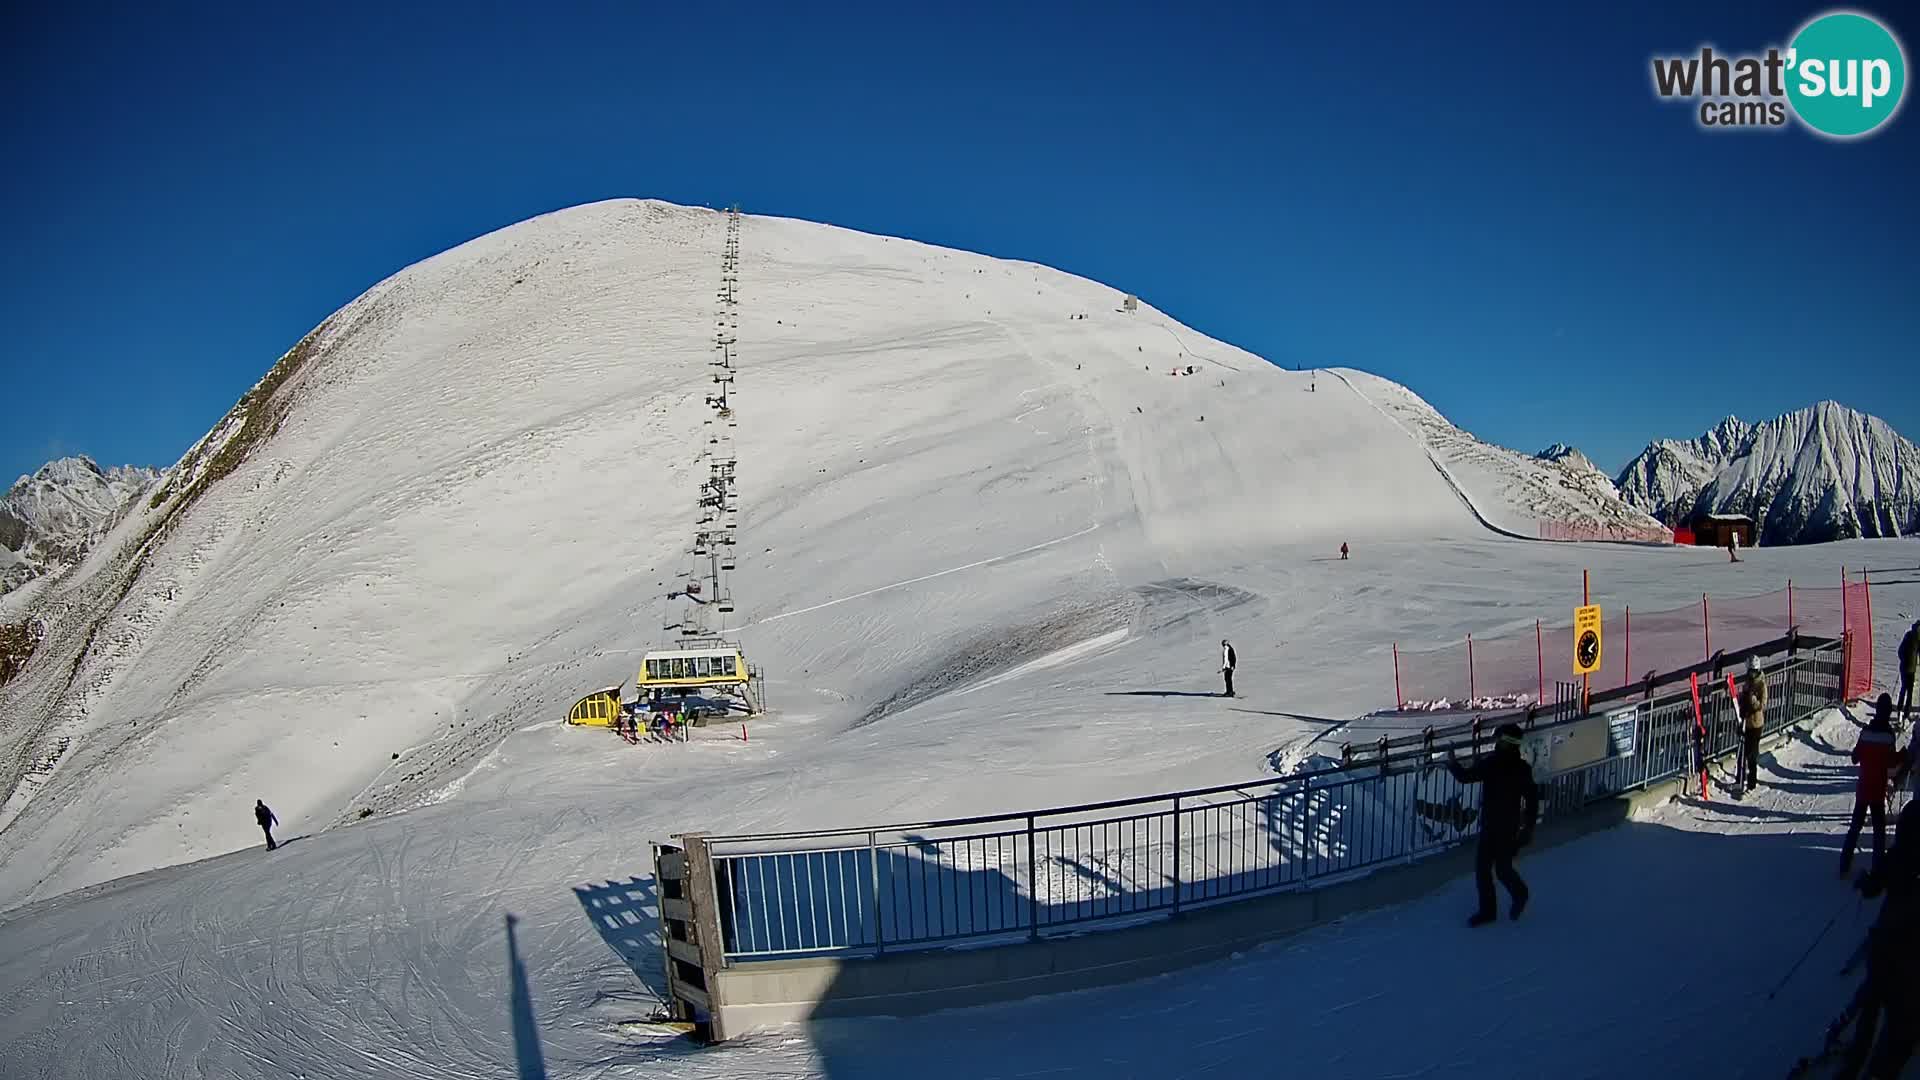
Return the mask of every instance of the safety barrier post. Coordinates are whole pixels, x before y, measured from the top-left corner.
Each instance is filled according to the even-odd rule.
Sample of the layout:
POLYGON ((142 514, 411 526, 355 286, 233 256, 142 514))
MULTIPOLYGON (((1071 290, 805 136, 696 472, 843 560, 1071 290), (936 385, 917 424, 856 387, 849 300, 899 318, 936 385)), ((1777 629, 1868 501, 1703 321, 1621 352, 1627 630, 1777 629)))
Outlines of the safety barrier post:
POLYGON ((1477 688, 1474 667, 1473 644, 1471 633, 1467 633, 1467 654, 1469 669, 1469 703, 1477 697, 1477 688))
POLYGON ((1794 613, 1793 584, 1791 579, 1788 579, 1787 586, 1787 600, 1788 614, 1787 627, 1790 632, 1795 624, 1794 613))
POLYGON ((1631 611, 1630 605, 1625 608, 1625 645, 1623 661, 1623 688, 1632 682, 1631 665, 1631 611))
POLYGON ((1181 860, 1181 796, 1175 795, 1173 803, 1173 911, 1176 915, 1180 912, 1182 885, 1181 860))
POLYGON ((1866 692, 1870 693, 1872 688, 1873 660, 1873 624, 1870 582, 1870 569, 1863 568, 1862 573, 1863 597, 1866 611, 1865 628, 1865 652, 1867 659, 1864 667, 1867 674, 1867 683, 1866 692))
POLYGON ((880 956, 884 951, 883 921, 880 904, 879 867, 877 853, 876 834, 870 830, 867 837, 870 872, 871 903, 874 919, 874 932, 875 954, 880 956))
POLYGON ((1402 689, 1397 647, 1397 641, 1393 645, 1393 660, 1396 697, 1396 711, 1404 710, 1406 701, 1402 689))
POLYGON ((1536 702, 1544 701, 1544 664, 1542 624, 1540 620, 1536 619, 1537 686, 1536 702))
MULTIPOLYGON (((1030 922, 1029 941, 1039 940, 1039 918, 1040 906, 1035 845, 1036 835, 1034 815, 1029 814, 1026 819, 1026 826, 1029 898, 1029 916, 1030 922)), ((1178 855, 1178 816, 1177 811, 1175 816, 1176 834, 1175 861, 1177 879, 1178 855)), ((1178 894, 1178 890, 1176 885, 1176 901, 1178 894)))
POLYGON ((1714 653, 1711 646, 1710 621, 1710 608, 1708 596, 1703 593, 1703 635, 1705 643, 1705 652, 1704 657, 1710 659, 1714 653))

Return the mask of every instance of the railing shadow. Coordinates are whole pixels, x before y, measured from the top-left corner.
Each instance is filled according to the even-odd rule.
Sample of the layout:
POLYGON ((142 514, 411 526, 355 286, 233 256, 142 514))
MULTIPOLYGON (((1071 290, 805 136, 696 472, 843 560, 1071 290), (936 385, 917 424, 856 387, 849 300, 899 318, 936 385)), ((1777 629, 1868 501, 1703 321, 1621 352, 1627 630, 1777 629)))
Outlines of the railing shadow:
POLYGON ((651 878, 634 877, 625 881, 573 887, 574 895, 599 934, 616 955, 629 967, 654 999, 665 1002, 668 990, 664 967, 657 886, 651 878))

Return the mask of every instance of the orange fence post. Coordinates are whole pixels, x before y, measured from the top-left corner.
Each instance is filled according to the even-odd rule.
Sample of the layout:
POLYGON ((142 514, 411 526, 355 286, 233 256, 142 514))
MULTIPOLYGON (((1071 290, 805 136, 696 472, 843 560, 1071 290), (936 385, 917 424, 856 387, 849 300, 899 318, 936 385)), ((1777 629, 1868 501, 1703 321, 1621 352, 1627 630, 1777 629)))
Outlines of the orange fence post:
POLYGON ((1874 633, 1871 601, 1870 578, 1870 570, 1862 568, 1862 582, 1866 616, 1865 629, 1865 661, 1864 666, 1868 678, 1866 689, 1869 694, 1872 688, 1874 633))

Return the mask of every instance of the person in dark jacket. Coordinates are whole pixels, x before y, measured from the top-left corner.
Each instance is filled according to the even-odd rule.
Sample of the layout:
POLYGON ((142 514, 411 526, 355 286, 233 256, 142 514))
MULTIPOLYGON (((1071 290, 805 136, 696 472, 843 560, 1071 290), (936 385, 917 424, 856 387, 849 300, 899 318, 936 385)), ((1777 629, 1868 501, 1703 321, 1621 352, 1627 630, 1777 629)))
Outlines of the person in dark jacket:
POLYGON ((265 833, 268 851, 272 851, 278 846, 272 834, 272 830, 278 823, 276 817, 263 801, 257 799, 255 810, 256 821, 265 833))
POLYGON ((1221 671, 1225 680, 1224 697, 1234 697, 1233 674, 1236 664, 1236 655, 1234 650, 1227 640, 1223 639, 1221 643, 1222 651, 1222 666, 1221 671))
POLYGON ((1899 705, 1904 718, 1912 719, 1913 692, 1917 668, 1920 668, 1920 620, 1916 620, 1902 638, 1898 648, 1901 676, 1899 705))
POLYGON ((1530 765, 1520 753, 1523 735, 1518 725, 1506 724, 1497 729, 1495 751, 1465 767, 1450 758, 1447 767, 1458 783, 1483 783, 1480 818, 1481 828, 1476 853, 1475 874, 1479 905, 1467 925, 1477 928, 1498 918, 1493 880, 1496 875, 1511 896, 1510 918, 1518 919, 1528 903, 1530 892, 1512 863, 1519 849, 1531 842, 1538 815, 1540 796, 1530 765))
POLYGON ((1891 727, 1892 697, 1883 692, 1876 701, 1874 714, 1866 730, 1861 733, 1850 756, 1858 765, 1855 806, 1841 855, 1840 876, 1845 877, 1850 871, 1860 832, 1866 818, 1870 815, 1874 831, 1874 864, 1878 865, 1885 849, 1885 809, 1889 773, 1895 766, 1895 737, 1891 727))

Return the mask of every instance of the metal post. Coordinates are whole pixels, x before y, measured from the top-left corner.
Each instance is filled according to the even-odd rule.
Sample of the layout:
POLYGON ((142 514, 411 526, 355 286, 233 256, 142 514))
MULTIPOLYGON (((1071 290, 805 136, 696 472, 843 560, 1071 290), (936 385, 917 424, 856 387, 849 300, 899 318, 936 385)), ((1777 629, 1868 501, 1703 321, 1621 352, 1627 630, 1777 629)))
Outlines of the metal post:
POLYGON ((1623 687, 1630 685, 1632 680, 1631 667, 1631 615, 1630 605, 1625 608, 1625 645, 1623 661, 1623 687))
POLYGON ((1176 794, 1173 801, 1173 912, 1178 915, 1181 905, 1182 880, 1181 865, 1181 798, 1176 794))
POLYGON ((1404 709, 1405 701, 1401 685, 1400 668, 1397 649, 1397 641, 1393 645, 1393 659, 1396 694, 1396 711, 1404 709))
POLYGON ((1473 643, 1471 633, 1467 633, 1467 647, 1469 666, 1469 703, 1478 696, 1474 668, 1473 643))
POLYGON ((1541 621, 1536 619, 1537 686, 1536 702, 1544 702, 1544 669, 1543 634, 1541 621))
POLYGON ((1030 928, 1029 941, 1037 941, 1039 937, 1039 917, 1040 907, 1035 844, 1036 836, 1034 815, 1028 814, 1026 821, 1026 833, 1028 857, 1029 907, 1030 928))
POLYGON ((871 908, 873 915, 875 953, 878 955, 884 952, 883 920, 881 914, 876 834, 869 830, 868 839, 871 895, 871 908))
POLYGON ((1794 611, 1793 588, 1792 580, 1788 578, 1787 587, 1788 619, 1787 625, 1790 633, 1795 624, 1794 611))
POLYGON ((1711 645, 1710 626, 1710 608, 1708 596, 1703 593, 1703 635, 1705 643, 1705 658, 1711 659, 1713 652, 1711 645))
POLYGON ((1873 673, 1872 653, 1873 647, 1873 624, 1870 581, 1870 569, 1863 568, 1862 573, 1863 596, 1866 608, 1865 627, 1865 647, 1867 659, 1864 665, 1868 678, 1865 693, 1871 693, 1873 683, 1872 679, 1873 673))

